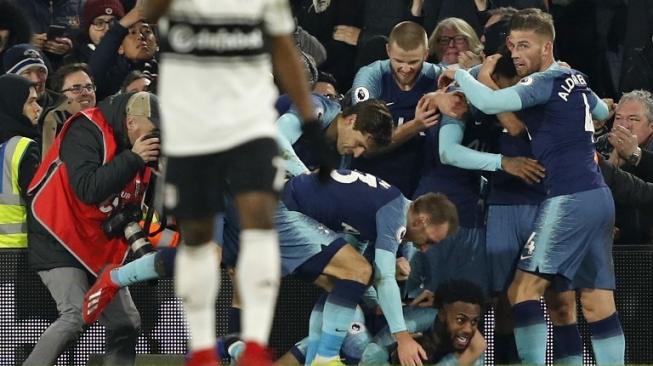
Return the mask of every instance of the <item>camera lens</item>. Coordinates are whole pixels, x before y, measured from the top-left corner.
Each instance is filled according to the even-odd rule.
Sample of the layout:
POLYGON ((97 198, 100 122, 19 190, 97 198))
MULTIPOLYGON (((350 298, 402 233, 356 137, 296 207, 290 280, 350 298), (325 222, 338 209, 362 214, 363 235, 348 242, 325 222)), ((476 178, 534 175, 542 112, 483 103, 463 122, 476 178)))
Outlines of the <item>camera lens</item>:
POLYGON ((153 252, 154 250, 150 242, 147 240, 146 235, 141 228, 136 222, 129 222, 125 227, 124 232, 125 238, 129 244, 132 251, 137 258, 149 253, 153 252))

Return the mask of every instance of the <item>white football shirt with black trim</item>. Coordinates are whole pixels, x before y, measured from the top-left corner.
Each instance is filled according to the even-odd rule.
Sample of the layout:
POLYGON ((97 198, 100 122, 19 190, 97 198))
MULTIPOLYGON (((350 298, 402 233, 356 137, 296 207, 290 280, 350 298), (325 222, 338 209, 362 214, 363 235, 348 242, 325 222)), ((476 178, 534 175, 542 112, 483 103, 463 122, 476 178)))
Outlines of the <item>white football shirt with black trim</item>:
POLYGON ((287 0, 176 0, 173 4, 168 16, 160 22, 162 37, 162 60, 160 68, 159 93, 161 98, 163 145, 164 152, 170 156, 193 156, 224 151, 258 138, 276 136, 275 122, 277 115, 274 105, 278 93, 273 81, 271 62, 265 42, 265 35, 275 36, 289 34, 295 29, 287 0))

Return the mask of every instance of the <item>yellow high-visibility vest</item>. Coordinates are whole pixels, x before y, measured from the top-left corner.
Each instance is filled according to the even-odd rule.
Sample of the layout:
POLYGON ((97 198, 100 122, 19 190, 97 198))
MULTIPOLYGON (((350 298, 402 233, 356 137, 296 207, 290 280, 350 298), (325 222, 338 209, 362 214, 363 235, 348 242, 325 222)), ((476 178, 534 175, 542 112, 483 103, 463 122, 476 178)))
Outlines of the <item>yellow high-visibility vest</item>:
POLYGON ((35 141, 28 138, 19 136, 15 136, 0 145, 0 152, 2 176, 2 180, 0 188, 0 249, 7 248, 27 248, 27 242, 26 204, 20 195, 20 190, 18 182, 19 170, 20 163, 26 150, 30 143, 35 141))

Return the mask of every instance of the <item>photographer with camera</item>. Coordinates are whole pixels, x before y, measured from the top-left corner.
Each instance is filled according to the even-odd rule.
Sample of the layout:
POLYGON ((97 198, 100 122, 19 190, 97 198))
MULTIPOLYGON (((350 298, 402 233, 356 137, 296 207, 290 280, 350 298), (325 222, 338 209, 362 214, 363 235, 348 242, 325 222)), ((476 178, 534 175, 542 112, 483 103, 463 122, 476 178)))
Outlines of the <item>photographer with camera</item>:
MULTIPOLYGON (((77 339, 84 326, 81 311, 83 298, 90 285, 105 266, 123 263, 130 247, 141 254, 148 251, 149 244, 140 230, 133 230, 142 216, 140 210, 150 179, 152 169, 145 164, 157 162, 159 156, 160 142, 156 133, 159 122, 158 98, 147 92, 114 95, 100 103, 99 107, 84 110, 69 119, 49 150, 28 189, 28 194, 32 200, 28 214, 29 265, 36 270, 57 304, 59 318, 44 332, 24 365, 51 365, 77 339)), ((127 289, 121 289, 99 320, 106 326, 107 336, 105 365, 131 365, 134 361, 136 344, 140 329, 140 317, 127 289)))

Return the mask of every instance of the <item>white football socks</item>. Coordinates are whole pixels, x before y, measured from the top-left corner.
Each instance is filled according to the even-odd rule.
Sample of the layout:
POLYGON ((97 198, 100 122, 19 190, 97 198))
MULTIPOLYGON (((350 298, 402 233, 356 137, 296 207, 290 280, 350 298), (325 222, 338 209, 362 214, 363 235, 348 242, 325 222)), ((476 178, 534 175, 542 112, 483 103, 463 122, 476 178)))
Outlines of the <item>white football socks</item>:
POLYGON ((278 239, 276 230, 247 229, 242 231, 240 237, 240 250, 236 273, 242 305, 242 338, 246 341, 253 341, 263 345, 267 345, 274 314, 280 278, 280 259, 278 239))
POLYGON ((174 278, 175 294, 182 299, 185 313, 190 330, 190 349, 194 351, 215 347, 216 340, 215 313, 215 303, 220 284, 220 272, 215 242, 210 242, 197 246, 180 245, 175 261, 175 273, 174 278))

